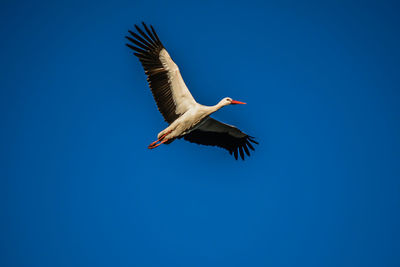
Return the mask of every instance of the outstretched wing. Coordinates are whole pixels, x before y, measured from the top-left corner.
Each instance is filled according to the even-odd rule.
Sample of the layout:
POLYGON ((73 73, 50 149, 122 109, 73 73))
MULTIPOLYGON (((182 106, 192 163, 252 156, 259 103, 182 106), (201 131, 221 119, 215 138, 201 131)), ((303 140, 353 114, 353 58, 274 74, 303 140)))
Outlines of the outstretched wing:
POLYGON ((228 150, 230 154, 234 154, 235 158, 238 159, 238 154, 239 154, 243 161, 245 152, 249 157, 250 155, 249 147, 253 151, 255 149, 251 143, 259 144, 252 137, 244 133, 237 128, 233 126, 223 123, 212 118, 209 118, 197 128, 189 133, 183 136, 184 139, 190 142, 204 145, 217 146, 228 150))
POLYGON ((143 24, 144 30, 135 25, 137 33, 129 31, 132 37, 125 36, 132 44, 125 44, 136 52, 135 54, 139 59, 145 71, 150 88, 159 110, 167 122, 171 123, 193 106, 197 104, 184 82, 177 66, 166 51, 153 27, 150 25, 151 31, 144 22, 143 24))

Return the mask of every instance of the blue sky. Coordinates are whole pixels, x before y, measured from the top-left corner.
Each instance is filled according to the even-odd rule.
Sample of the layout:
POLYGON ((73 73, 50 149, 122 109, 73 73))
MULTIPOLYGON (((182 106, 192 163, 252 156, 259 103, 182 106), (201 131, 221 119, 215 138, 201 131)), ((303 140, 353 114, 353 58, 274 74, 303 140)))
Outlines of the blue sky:
POLYGON ((400 266, 400 261, 400 166, 399 111, 400 65, 399 4, 394 1, 248 1, 243 2, 205 1, 69 1, 65 3, 50 1, 3 1, 0 6, 1 58, 0 70, 1 152, 0 206, 1 210, 0 266, 337 266, 400 266), (124 44, 127 31, 142 20, 155 26, 161 39, 180 69, 187 85, 199 103, 213 105, 227 95, 249 105, 227 107, 217 113, 215 118, 237 126, 261 142, 248 161, 236 161, 226 151, 180 141, 149 151, 147 146, 166 125, 156 108, 139 62, 124 44))

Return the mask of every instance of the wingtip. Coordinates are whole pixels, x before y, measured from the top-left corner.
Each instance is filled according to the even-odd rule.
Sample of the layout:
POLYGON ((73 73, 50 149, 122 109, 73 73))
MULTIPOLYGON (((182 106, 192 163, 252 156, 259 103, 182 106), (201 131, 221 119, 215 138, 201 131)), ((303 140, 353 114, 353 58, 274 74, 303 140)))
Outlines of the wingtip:
POLYGON ((259 145, 259 142, 254 140, 249 140, 252 142, 258 145, 259 145))
POLYGON ((244 152, 242 146, 240 146, 239 149, 240 156, 242 159, 243 161, 244 159, 244 152))
POLYGON ((258 145, 260 143, 254 139, 256 138, 252 136, 248 136, 248 140, 258 145))
POLYGON ((238 149, 234 150, 234 156, 237 161, 238 159, 238 150, 236 150, 238 149))

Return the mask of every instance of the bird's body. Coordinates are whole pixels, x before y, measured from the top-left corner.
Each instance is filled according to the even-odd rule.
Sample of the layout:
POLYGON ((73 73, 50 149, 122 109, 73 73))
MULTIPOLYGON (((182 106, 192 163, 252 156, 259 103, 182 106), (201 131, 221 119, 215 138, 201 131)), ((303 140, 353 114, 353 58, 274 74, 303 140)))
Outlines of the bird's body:
POLYGON ((128 44, 126 45, 135 51, 135 55, 139 58, 145 71, 151 89, 159 110, 165 119, 170 125, 159 133, 156 141, 149 145, 149 148, 154 148, 164 143, 168 144, 177 138, 183 138, 188 141, 200 144, 218 146, 227 149, 231 154, 234 153, 236 160, 239 154, 244 160, 244 152, 250 156, 249 149, 255 150, 249 142, 258 143, 235 127, 220 122, 211 118, 210 115, 221 108, 231 104, 246 104, 227 97, 214 106, 205 106, 197 103, 191 94, 183 80, 178 67, 171 58, 167 51, 162 44, 152 25, 151 30, 143 23, 144 29, 146 33, 136 25, 135 26, 139 34, 129 31, 134 38, 127 37, 135 46, 128 44))
POLYGON ((215 112, 219 109, 224 106, 223 101, 214 106, 207 106, 196 103, 192 106, 183 114, 178 118, 169 126, 158 134, 158 138, 169 131, 170 133, 164 137, 170 139, 179 137, 183 135, 187 134, 203 125, 210 115, 215 112))
POLYGON ((164 137, 168 139, 173 139, 188 133, 192 130, 196 128, 196 126, 200 126, 200 123, 210 114, 211 114, 207 107, 201 105, 196 103, 197 104, 189 109, 165 129, 158 134, 158 138, 168 132, 168 134, 164 137))

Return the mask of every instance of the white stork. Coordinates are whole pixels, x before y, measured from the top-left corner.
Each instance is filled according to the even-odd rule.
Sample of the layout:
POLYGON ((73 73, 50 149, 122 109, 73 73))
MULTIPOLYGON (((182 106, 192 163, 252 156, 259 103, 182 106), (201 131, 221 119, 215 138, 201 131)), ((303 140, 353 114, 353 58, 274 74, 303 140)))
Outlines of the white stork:
POLYGON ((228 97, 222 99, 219 103, 214 106, 205 106, 196 102, 184 82, 177 66, 171 58, 161 42, 153 27, 150 25, 151 31, 144 22, 143 24, 144 30, 135 25, 137 32, 128 31, 133 37, 125 37, 136 46, 129 44, 125 44, 136 52, 133 54, 138 57, 145 71, 149 85, 160 112, 169 126, 158 134, 157 140, 148 146, 149 149, 153 149, 164 143, 169 144, 177 138, 184 138, 184 140, 198 144, 216 146, 226 149, 238 159, 238 153, 244 160, 244 153, 250 156, 249 148, 254 150, 252 143, 258 144, 252 137, 244 133, 235 127, 218 121, 210 117, 210 115, 225 106, 233 104, 246 104, 242 102, 233 100, 228 97))

